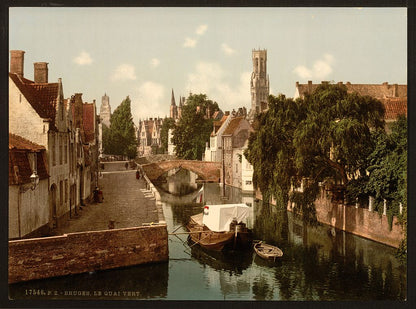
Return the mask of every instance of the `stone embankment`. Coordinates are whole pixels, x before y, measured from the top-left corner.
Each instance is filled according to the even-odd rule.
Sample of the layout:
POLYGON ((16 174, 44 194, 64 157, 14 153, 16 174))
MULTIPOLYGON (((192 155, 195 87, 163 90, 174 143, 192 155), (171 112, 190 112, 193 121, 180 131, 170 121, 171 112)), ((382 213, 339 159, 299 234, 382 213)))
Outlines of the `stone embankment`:
POLYGON ((103 203, 92 203, 82 208, 80 216, 69 220, 66 225, 57 229, 54 237, 37 238, 13 241, 9 241, 9 282, 17 282, 63 275, 156 262, 168 261, 168 235, 161 204, 156 202, 158 192, 150 187, 144 179, 136 179, 135 169, 125 168, 125 162, 107 162, 99 179, 99 184, 104 196, 103 203))
MULTIPOLYGON (((317 221, 324 224, 377 242, 393 247, 398 248, 404 236, 402 228, 398 222, 397 217, 393 217, 393 221, 391 227, 388 221, 388 217, 385 215, 365 208, 331 202, 330 197, 327 197, 326 193, 323 188, 315 203, 317 221)), ((256 192, 256 198, 262 200, 263 198, 261 193, 258 189, 256 192)), ((293 212, 293 205, 289 202, 287 206, 287 210, 293 212)), ((272 199, 271 204, 276 204, 276 201, 272 199)))

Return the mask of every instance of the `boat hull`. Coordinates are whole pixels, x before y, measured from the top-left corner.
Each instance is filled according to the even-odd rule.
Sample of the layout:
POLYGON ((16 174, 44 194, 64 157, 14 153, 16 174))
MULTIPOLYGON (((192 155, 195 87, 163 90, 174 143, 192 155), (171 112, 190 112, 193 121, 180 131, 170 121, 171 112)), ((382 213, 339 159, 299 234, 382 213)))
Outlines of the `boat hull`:
POLYGON ((262 258, 268 260, 276 260, 276 258, 279 258, 283 256, 283 254, 282 250, 277 247, 265 244, 261 243, 257 243, 254 245, 254 249, 257 255, 262 258))
POLYGON ((238 226, 237 232, 234 230, 226 232, 216 232, 212 231, 204 225, 200 223, 200 218, 197 216, 193 216, 190 220, 187 227, 190 233, 191 240, 195 243, 209 250, 222 251, 225 247, 230 248, 245 248, 251 246, 252 235, 245 226, 238 226))

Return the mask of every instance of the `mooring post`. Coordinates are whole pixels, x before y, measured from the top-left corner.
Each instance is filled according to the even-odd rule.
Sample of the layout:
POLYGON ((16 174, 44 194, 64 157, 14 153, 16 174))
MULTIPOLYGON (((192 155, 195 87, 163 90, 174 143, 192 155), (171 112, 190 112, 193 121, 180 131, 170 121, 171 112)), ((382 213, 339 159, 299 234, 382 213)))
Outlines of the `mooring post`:
POLYGON ((383 204, 383 215, 386 215, 387 205, 386 199, 384 199, 383 204))

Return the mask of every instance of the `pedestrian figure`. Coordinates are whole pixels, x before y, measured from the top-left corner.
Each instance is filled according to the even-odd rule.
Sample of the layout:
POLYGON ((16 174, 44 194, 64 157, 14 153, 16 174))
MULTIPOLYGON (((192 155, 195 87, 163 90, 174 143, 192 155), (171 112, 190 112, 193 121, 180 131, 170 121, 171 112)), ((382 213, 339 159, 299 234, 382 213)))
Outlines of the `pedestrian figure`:
POLYGON ((126 162, 125 165, 126 171, 128 168, 128 162, 126 162))
POLYGON ((141 177, 140 172, 138 169, 136 172, 136 179, 140 179, 141 177))
POLYGON ((99 196, 98 198, 99 193, 99 189, 100 188, 96 187, 95 188, 93 191, 93 196, 94 202, 98 203, 99 201, 99 196))

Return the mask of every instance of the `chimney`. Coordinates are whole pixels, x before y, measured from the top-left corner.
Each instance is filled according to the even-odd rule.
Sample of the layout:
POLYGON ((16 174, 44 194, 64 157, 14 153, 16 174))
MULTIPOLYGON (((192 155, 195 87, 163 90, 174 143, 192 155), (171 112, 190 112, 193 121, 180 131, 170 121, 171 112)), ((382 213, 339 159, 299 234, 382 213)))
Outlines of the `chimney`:
POLYGON ((394 84, 393 87, 393 97, 398 97, 399 96, 398 93, 398 84, 394 84))
POLYGON ((21 50, 11 50, 10 53, 10 73, 14 73, 21 77, 23 77, 24 67, 24 54, 25 52, 21 50))
POLYGON ((34 65, 34 82, 37 83, 48 83, 48 63, 46 62, 35 62, 34 65))
POLYGON ((308 81, 308 93, 312 93, 312 81, 308 81))

